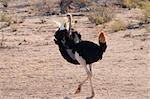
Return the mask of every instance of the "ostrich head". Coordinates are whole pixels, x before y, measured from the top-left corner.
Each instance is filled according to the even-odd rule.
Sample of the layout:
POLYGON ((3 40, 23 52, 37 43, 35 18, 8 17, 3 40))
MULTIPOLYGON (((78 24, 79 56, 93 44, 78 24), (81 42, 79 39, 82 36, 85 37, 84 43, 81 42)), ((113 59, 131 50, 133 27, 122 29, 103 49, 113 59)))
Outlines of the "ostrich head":
POLYGON ((98 37, 100 47, 103 52, 105 52, 107 47, 106 40, 106 33, 102 31, 99 33, 99 39, 98 37))
POLYGON ((102 30, 99 34, 99 38, 98 39, 100 43, 106 43, 106 33, 103 31, 102 30))
POLYGON ((67 16, 69 24, 68 30, 71 36, 72 30, 71 31, 72 26, 72 14, 68 13, 67 16))
POLYGON ((77 31, 73 31, 75 30, 71 28, 72 26, 71 27, 72 23, 72 15, 71 14, 67 14, 67 22, 66 20, 61 23, 60 22, 56 22, 59 26, 58 30, 56 31, 54 37, 55 35, 55 40, 54 38, 55 43, 59 45, 59 44, 63 44, 63 46, 65 46, 67 48, 72 48, 73 46, 81 41, 81 36, 77 31))

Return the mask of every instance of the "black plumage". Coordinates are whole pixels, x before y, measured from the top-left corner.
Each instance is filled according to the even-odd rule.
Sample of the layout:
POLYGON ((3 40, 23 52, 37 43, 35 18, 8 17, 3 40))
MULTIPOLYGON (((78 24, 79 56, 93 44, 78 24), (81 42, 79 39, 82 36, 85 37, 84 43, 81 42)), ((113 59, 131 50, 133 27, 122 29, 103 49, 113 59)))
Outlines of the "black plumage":
POLYGON ((54 37, 55 36, 54 42, 55 40, 55 44, 57 44, 59 48, 59 50, 64 59, 73 64, 79 64, 79 63, 75 58, 71 58, 74 57, 76 56, 72 56, 72 57, 70 56, 74 54, 73 51, 74 50, 70 48, 72 48, 76 45, 75 44, 73 40, 75 37, 74 35, 77 35, 79 40, 81 40, 81 35, 79 33, 75 32, 74 31, 70 37, 68 30, 67 32, 66 28, 65 30, 62 30, 58 29, 55 33, 54 37), (70 54, 69 52, 70 50, 70 54))
POLYGON ((106 41, 105 38, 105 34, 104 32, 100 32, 98 40, 99 42, 99 44, 96 44, 90 41, 85 41, 81 39, 81 35, 77 31, 64 29, 58 29, 55 33, 55 38, 54 40, 57 45, 58 45, 59 49, 60 52, 64 59, 73 64, 78 64, 82 65, 85 69, 87 73, 87 76, 85 80, 84 80, 79 84, 78 88, 75 93, 79 93, 81 89, 81 87, 89 78, 91 90, 92 90, 92 95, 87 99, 92 98, 95 96, 94 89, 92 85, 92 79, 91 81, 92 73, 92 63, 96 62, 101 59, 102 59, 104 53, 107 47, 106 41), (89 68, 87 67, 88 65, 89 67, 89 68))
POLYGON ((106 51, 102 49, 105 48, 105 50, 107 46, 105 45, 107 44, 101 44, 100 46, 92 42, 88 41, 82 41, 75 46, 75 50, 73 51, 76 51, 79 55, 80 57, 81 55, 84 60, 85 58, 86 64, 91 64, 98 61, 100 59, 102 59, 103 52, 106 51))

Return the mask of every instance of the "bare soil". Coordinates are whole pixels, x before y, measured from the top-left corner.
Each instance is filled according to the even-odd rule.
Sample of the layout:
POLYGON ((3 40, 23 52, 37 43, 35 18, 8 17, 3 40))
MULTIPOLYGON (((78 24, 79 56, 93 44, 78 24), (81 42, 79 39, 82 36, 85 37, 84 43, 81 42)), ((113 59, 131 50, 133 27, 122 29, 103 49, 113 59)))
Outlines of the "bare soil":
MULTIPOLYGON (((52 22, 52 20, 59 20, 62 18, 58 16, 36 16, 29 13, 28 6, 18 8, 14 6, 7 9, 8 12, 19 18, 24 18, 24 23, 16 23, 17 30, 16 32, 12 32, 10 27, 5 28, 0 31, 0 41, 1 39, 1 34, 4 33, 4 45, 0 49, 0 99, 84 99, 88 96, 90 96, 90 87, 88 81, 82 88, 81 93, 75 95, 74 93, 80 81, 81 81, 86 77, 86 73, 83 67, 79 65, 74 65, 69 63, 63 59, 59 52, 58 47, 54 42, 54 34, 57 29, 57 25, 52 22), (43 19, 47 22, 41 23, 41 19, 43 19)), ((112 33, 107 33, 107 41, 108 47, 104 55, 102 60, 97 62, 93 64, 93 78, 92 80, 96 95, 94 99, 150 99, 150 33, 143 29, 132 29, 134 30, 129 30, 112 33)), ((97 43, 97 32, 94 25, 89 22, 87 17, 73 17, 78 20, 78 24, 77 22, 76 28, 81 34, 83 39, 92 41, 97 43)), ((2 12, 2 6, 0 9, 2 12)))

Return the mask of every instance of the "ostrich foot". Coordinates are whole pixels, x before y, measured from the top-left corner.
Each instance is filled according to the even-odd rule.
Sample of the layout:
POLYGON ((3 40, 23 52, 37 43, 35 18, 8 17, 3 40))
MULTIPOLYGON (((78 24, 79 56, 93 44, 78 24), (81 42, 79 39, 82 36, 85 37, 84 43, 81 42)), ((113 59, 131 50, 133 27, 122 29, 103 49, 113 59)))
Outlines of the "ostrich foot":
POLYGON ((92 94, 90 97, 86 97, 86 99, 92 99, 95 95, 95 93, 93 91, 92 94))
POLYGON ((75 93, 76 94, 80 93, 81 89, 81 85, 79 85, 75 93))

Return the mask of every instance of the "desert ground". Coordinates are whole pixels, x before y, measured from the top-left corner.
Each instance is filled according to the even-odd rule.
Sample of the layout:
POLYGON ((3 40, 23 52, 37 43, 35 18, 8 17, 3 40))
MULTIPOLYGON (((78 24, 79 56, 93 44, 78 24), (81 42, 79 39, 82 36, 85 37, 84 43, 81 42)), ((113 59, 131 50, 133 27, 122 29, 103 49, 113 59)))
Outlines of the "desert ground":
MULTIPOLYGON (((18 29, 14 32, 11 32, 12 28, 13 27, 9 26, 0 30, 0 41, 3 37, 3 46, 0 47, 0 99, 84 99, 91 94, 89 83, 88 81, 84 84, 80 93, 78 94, 74 94, 80 81, 81 81, 86 77, 86 73, 84 69, 81 65, 75 65, 71 64, 64 60, 59 51, 58 46, 53 42, 55 32, 58 28, 57 25, 51 20, 61 20, 62 17, 57 15, 49 16, 41 16, 32 14, 32 11, 28 10, 30 6, 19 7, 14 4, 5 9, 0 5, 0 12, 7 9, 8 13, 12 15, 17 17, 17 21, 20 21, 23 17, 23 22, 17 23, 13 25, 18 29), (46 22, 42 22, 43 19, 46 22)), ((93 64, 93 77, 92 79, 95 92, 95 96, 94 99, 150 99, 150 33, 143 28, 139 28, 135 29, 128 29, 123 31, 113 32, 107 32, 107 43, 108 47, 103 57, 103 59, 93 64)), ((76 25, 76 29, 81 33, 83 40, 88 40, 93 42, 98 43, 98 32, 97 32, 94 24, 91 24, 87 17, 88 16, 75 16, 74 19, 78 20, 78 23, 76 25)), ((129 11, 128 12, 124 12, 126 17, 128 17, 129 11)))

